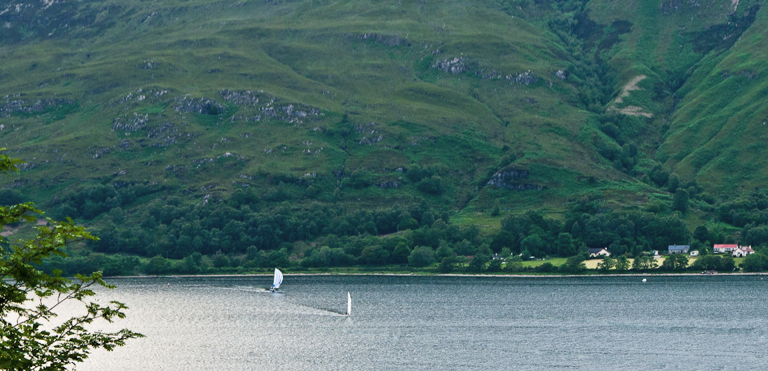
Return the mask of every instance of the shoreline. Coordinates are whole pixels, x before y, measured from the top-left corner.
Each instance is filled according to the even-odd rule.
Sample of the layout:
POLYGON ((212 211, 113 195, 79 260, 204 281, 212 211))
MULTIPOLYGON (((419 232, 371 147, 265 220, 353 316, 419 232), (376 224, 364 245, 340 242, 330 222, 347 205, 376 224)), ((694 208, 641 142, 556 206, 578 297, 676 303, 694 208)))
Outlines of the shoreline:
MULTIPOLYGON (((746 272, 724 273, 709 274, 701 273, 637 273, 615 274, 541 274, 537 275, 527 274, 462 274, 428 273, 353 273, 349 272, 339 273, 284 273, 284 276, 370 276, 411 277, 470 277, 474 278, 481 277, 533 278, 575 278, 582 277, 586 278, 601 277, 662 277, 691 276, 713 277, 722 276, 768 276, 768 272, 746 272)), ((255 273, 251 274, 223 274, 201 275, 145 275, 123 276, 114 276, 104 277, 104 279, 153 278, 224 278, 247 277, 272 277, 272 274, 260 273, 255 273)))

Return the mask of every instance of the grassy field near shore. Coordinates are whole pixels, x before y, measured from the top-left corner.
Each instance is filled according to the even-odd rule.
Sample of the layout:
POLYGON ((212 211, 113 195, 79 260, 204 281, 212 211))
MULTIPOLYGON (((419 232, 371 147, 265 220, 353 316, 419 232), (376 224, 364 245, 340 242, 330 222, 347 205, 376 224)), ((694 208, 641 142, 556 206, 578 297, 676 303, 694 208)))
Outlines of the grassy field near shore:
MULTIPOLYGON (((438 263, 425 267, 417 268, 404 265, 369 266, 360 266, 309 268, 298 267, 280 268, 286 274, 326 274, 333 275, 337 274, 384 275, 424 275, 447 274, 438 270, 438 263)), ((450 274, 483 275, 520 275, 524 276, 561 275, 566 273, 550 272, 538 272, 534 270, 528 270, 517 272, 507 271, 502 264, 502 271, 494 272, 487 271, 477 272, 466 272, 468 262, 456 263, 450 274)), ((266 268, 242 267, 208 268, 197 275, 272 275, 274 267, 266 268)), ((549 262, 556 268, 566 264, 567 258, 552 258, 544 260, 532 260, 522 262, 523 268, 535 268, 549 262)), ((587 269, 578 275, 601 275, 606 273, 597 270, 597 265, 603 260, 599 259, 591 259, 584 262, 587 269)), ((620 274, 653 274, 658 270, 635 271, 631 269, 620 274)), ((699 272, 685 271, 687 272, 664 272, 659 274, 694 274, 699 272)), ((665 257, 657 258, 658 268, 664 263, 665 257)), ((737 267, 743 262, 744 258, 734 258, 737 267)), ((696 258, 690 258, 689 267, 695 262, 696 258)), ((147 264, 150 259, 142 259, 141 264, 147 264)), ((630 266, 634 260, 629 258, 630 266)), ((620 273, 614 270, 610 274, 620 273)))

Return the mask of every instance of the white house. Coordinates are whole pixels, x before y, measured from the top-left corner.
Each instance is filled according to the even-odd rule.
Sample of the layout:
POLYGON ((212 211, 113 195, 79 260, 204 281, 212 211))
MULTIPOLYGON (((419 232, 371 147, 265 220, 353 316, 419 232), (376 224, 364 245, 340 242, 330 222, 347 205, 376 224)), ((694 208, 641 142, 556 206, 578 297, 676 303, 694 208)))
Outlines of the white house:
POLYGON ((605 248, 589 248, 588 251, 590 258, 601 257, 607 257, 611 255, 611 253, 605 248))
POLYGON ((713 252, 716 253, 731 253, 737 249, 739 248, 739 246, 735 244, 715 244, 713 247, 713 252))
POLYGON ((740 247, 733 251, 732 254, 733 257, 745 257, 750 254, 754 254, 756 252, 750 247, 752 246, 740 246, 740 247))

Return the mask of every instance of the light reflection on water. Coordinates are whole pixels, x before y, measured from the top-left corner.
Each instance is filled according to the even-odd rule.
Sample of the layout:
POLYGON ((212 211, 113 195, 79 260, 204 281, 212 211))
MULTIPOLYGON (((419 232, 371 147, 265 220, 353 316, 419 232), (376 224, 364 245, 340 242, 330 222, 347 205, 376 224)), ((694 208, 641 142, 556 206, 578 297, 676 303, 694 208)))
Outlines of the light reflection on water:
POLYGON ((147 335, 111 352, 97 351, 77 370, 441 370, 494 369, 544 370, 559 369, 600 370, 678 369, 691 370, 742 370, 763 368, 767 361, 764 353, 768 340, 768 282, 754 276, 722 277, 651 277, 646 284, 634 277, 535 278, 339 276, 286 276, 280 294, 266 292, 272 277, 112 278, 118 289, 100 293, 101 300, 119 300, 129 305, 128 317, 109 329, 126 327, 147 335), (345 317, 347 290, 353 294, 353 316, 345 317))

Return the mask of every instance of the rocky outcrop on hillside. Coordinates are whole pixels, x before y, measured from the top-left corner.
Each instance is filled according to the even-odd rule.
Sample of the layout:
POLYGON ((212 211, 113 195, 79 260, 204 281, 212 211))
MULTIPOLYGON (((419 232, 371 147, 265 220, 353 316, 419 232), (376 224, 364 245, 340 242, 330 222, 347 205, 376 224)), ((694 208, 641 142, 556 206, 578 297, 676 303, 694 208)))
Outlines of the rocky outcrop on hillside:
POLYGON ((262 109, 263 115, 274 119, 291 123, 303 123, 306 121, 311 121, 314 117, 321 116, 322 114, 319 109, 313 108, 299 104, 295 105, 291 103, 286 105, 278 105, 266 107, 262 109))
MULTIPOLYGON (((701 6, 702 0, 665 0, 660 2, 659 7, 658 6, 660 12, 665 15, 669 15, 673 12, 677 11, 681 8, 687 7, 688 8, 697 8, 701 6)), ((706 5, 711 5, 710 3, 706 5)))
POLYGON ((525 85, 529 85, 537 82, 539 79, 535 74, 530 71, 532 70, 527 70, 527 71, 520 73, 508 75, 504 78, 509 81, 516 83, 520 83, 525 85))
POLYGON ((0 45, 28 42, 32 39, 50 38, 63 38, 71 34, 88 35, 97 35, 104 29, 115 23, 124 8, 124 4, 97 4, 93 1, 37 0, 5 0, 0 3, 0 45))
MULTIPOLYGON (((526 85, 530 85, 539 81, 539 77, 530 70, 518 73, 505 74, 494 69, 487 70, 484 68, 474 72, 475 75, 485 80, 499 80, 503 78, 513 83, 517 83, 526 85)), ((456 57, 439 60, 432 65, 432 67, 443 72, 454 74, 458 74, 475 69, 470 67, 468 58, 464 57, 456 57)), ((562 71, 557 71, 556 76, 561 79, 565 79, 565 73, 562 71)))
POLYGON ((126 110, 141 104, 167 102, 168 97, 163 97, 170 92, 169 90, 156 87, 150 87, 148 88, 140 88, 135 91, 130 92, 118 100, 109 103, 108 106, 111 107, 116 104, 119 105, 127 105, 126 110))
POLYGON ((218 115, 225 112, 225 107, 215 101, 205 97, 196 99, 186 96, 182 97, 176 97, 173 102, 174 106, 173 109, 177 112, 190 112, 208 115, 218 115))
POLYGON ((467 70, 467 58, 463 57, 453 57, 455 58, 450 58, 436 61, 432 67, 441 71, 448 73, 455 74, 459 74, 467 70))
POLYGON ((520 180, 526 178, 529 174, 528 170, 524 170, 512 168, 506 168, 495 173, 487 183, 487 185, 494 186, 499 189, 507 189, 516 191, 529 190, 541 190, 547 188, 540 185, 524 183, 520 182, 520 180))
POLYGON ((142 129, 147 126, 148 120, 148 114, 138 114, 134 112, 132 116, 128 115, 124 116, 116 117, 113 121, 112 131, 134 132, 138 131, 142 129))
POLYGON ((0 117, 9 117, 13 114, 38 114, 46 111, 53 110, 60 106, 67 105, 72 105, 76 103, 75 101, 64 99, 55 98, 35 99, 24 99, 22 95, 6 95, 0 99, 0 117))
MULTIPOLYGON (((360 35, 355 36, 357 39, 374 42, 374 43, 381 44, 388 46, 397 46, 401 45, 406 44, 406 40, 397 36, 383 35, 376 33, 365 33, 360 35)), ((352 36, 351 34, 347 36, 352 36)))
POLYGON ((220 95, 225 101, 239 106, 242 108, 249 108, 260 113, 247 114, 230 117, 230 121, 260 121, 266 118, 270 118, 291 123, 303 123, 308 121, 312 121, 323 114, 319 109, 306 105, 295 103, 282 103, 279 98, 270 95, 260 90, 247 90, 243 91, 225 90, 221 90, 220 95))
POLYGON ((371 145, 379 142, 383 140, 385 138, 381 135, 377 136, 379 137, 364 137, 357 143, 360 145, 371 145))

